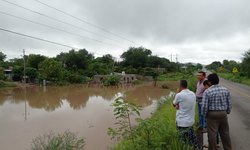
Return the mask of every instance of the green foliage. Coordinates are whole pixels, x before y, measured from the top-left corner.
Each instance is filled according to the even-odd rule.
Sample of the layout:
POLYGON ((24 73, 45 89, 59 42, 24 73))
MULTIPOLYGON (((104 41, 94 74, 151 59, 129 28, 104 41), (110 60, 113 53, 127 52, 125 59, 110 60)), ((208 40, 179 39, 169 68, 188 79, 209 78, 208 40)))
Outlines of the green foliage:
POLYGON ((228 72, 232 72, 233 68, 236 68, 234 67, 239 68, 240 68, 240 64, 233 60, 223 60, 223 67, 227 70, 223 72, 226 72, 224 73, 228 72))
POLYGON ((24 71, 23 66, 15 66, 13 69, 13 78, 12 76, 13 81, 19 81, 22 79, 23 73, 23 69, 24 71))
POLYGON ((117 86, 118 85, 120 81, 120 77, 116 75, 110 75, 106 76, 106 77, 103 81, 104 86, 117 86))
POLYGON ((5 58, 6 60, 6 55, 2 52, 0 50, 0 62, 4 62, 5 58))
POLYGON ((249 78, 245 76, 241 76, 240 74, 226 73, 218 73, 219 76, 228 80, 235 82, 242 83, 248 85, 250 85, 250 78, 249 78))
POLYGON ((66 53, 60 53, 56 58, 61 61, 64 66, 65 66, 67 70, 70 70, 75 71, 79 69, 86 69, 88 67, 88 63, 92 60, 93 60, 94 56, 92 54, 88 53, 88 51, 84 49, 82 49, 78 51, 74 51, 73 49, 66 53))
POLYGON ((217 61, 215 61, 210 64, 205 67, 209 70, 213 70, 216 71, 218 68, 222 66, 221 62, 217 61))
POLYGON ((130 47, 128 51, 124 52, 121 56, 121 57, 123 60, 124 67, 125 66, 132 66, 134 68, 142 67, 146 67, 148 56, 150 56, 152 54, 151 50, 141 47, 136 48, 134 47, 130 47))
POLYGON ((0 69, 0 80, 4 80, 5 78, 4 74, 4 70, 1 66, 0 69))
POLYGON ((131 150, 129 149, 138 150, 142 150, 140 149, 147 150, 191 150, 192 148, 188 145, 184 145, 181 141, 180 137, 177 132, 176 129, 176 124, 175 120, 176 110, 173 108, 172 103, 173 97, 169 97, 171 98, 165 98, 159 101, 159 105, 158 108, 154 114, 150 118, 146 119, 137 119, 138 123, 139 123, 137 127, 133 130, 133 132, 130 136, 130 137, 125 138, 120 142, 112 149, 116 150, 131 150), (133 140, 130 139, 131 135, 133 138, 133 140))
POLYGON ((250 48, 248 51, 244 53, 243 58, 242 65, 241 66, 242 70, 242 74, 245 76, 249 77, 250 79, 250 48))
POLYGON ((35 80, 33 79, 37 78, 38 74, 38 70, 36 68, 28 67, 26 69, 26 76, 28 76, 31 80, 35 80))
POLYGON ((149 67, 156 68, 160 67, 161 68, 168 68, 170 64, 170 61, 169 60, 165 58, 161 58, 157 56, 150 56, 148 57, 147 66, 149 67))
POLYGON ((140 107, 133 103, 129 103, 125 102, 123 97, 119 97, 113 101, 115 102, 111 105, 115 107, 114 111, 114 115, 116 119, 116 123, 114 123, 118 126, 116 129, 110 128, 108 129, 108 133, 111 137, 111 139, 115 139, 128 138, 133 141, 134 139, 134 137, 132 135, 134 131, 134 129, 131 124, 132 116, 136 117, 140 117, 140 113, 141 107, 140 107))
POLYGON ((27 66, 37 69, 38 69, 39 64, 45 60, 47 58, 45 56, 34 54, 30 54, 28 57, 27 62, 27 66))
POLYGON ((86 78, 85 76, 80 74, 81 73, 75 72, 65 71, 64 74, 66 81, 68 81, 70 83, 85 83, 87 79, 86 78))
POLYGON ((48 81, 58 82, 62 81, 63 77, 64 68, 62 66, 61 62, 55 60, 55 59, 48 58, 43 61, 43 62, 39 64, 39 72, 41 76, 41 79, 50 80, 48 81))
POLYGON ((49 133, 42 136, 39 136, 33 139, 32 142, 31 146, 31 150, 82 150, 85 144, 85 142, 83 138, 82 137, 78 137, 76 134, 71 132, 68 130, 61 134, 56 134, 52 132, 49 133))

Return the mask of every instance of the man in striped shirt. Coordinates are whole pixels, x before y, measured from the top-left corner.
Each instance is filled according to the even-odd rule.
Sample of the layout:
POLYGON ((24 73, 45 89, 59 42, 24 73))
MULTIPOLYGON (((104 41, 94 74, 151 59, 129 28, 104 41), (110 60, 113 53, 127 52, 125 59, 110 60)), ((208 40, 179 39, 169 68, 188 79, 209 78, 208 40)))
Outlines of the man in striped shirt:
POLYGON ((219 85, 219 77, 214 73, 212 74, 211 74, 207 77, 208 81, 213 85, 203 93, 202 114, 202 115, 206 116, 207 122, 208 136, 209 146, 209 150, 217 150, 216 143, 216 135, 218 131, 220 134, 224 150, 232 150, 231 143, 229 132, 229 128, 227 116, 230 113, 232 106, 230 98, 230 93, 226 88, 219 85))

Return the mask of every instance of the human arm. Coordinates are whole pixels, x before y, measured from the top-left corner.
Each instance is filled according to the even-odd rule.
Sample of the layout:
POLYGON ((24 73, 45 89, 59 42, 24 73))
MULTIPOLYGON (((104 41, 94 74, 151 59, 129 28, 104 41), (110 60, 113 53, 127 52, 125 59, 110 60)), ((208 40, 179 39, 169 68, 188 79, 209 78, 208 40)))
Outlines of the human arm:
POLYGON ((173 107, 176 107, 174 108, 179 109, 179 107, 180 95, 178 94, 176 94, 173 102, 173 107))

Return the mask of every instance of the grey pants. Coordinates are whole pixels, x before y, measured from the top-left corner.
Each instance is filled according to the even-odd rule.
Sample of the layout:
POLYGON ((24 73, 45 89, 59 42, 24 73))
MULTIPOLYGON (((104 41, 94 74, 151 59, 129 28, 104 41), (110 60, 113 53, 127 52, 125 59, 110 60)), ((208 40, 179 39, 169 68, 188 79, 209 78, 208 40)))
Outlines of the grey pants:
POLYGON ((207 121, 208 137, 209 146, 209 150, 217 150, 217 148, 216 144, 217 144, 216 140, 217 132, 219 132, 223 146, 224 150, 232 150, 231 142, 229 132, 229 128, 227 116, 227 112, 225 111, 209 111, 206 117, 207 121))

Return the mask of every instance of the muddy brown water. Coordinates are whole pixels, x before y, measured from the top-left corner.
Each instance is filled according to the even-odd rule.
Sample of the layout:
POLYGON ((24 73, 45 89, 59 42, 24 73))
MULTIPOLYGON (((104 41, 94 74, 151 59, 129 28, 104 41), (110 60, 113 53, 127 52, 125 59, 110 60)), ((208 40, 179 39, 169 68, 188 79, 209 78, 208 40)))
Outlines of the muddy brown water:
MULTIPOLYGON (((141 114, 143 118, 149 117, 151 113, 155 110, 157 102, 160 98, 167 96, 170 93, 171 89, 163 89, 159 87, 155 87, 150 83, 142 85, 124 88, 98 88, 94 87, 88 88, 80 85, 57 87, 36 87, 38 86, 24 88, 2 89, 0 91, 0 150, 23 150, 30 149, 32 138, 48 133, 52 131, 56 133, 61 133, 67 130, 78 133, 78 136, 85 137, 86 144, 84 149, 89 150, 102 150, 109 149, 114 143, 107 134, 107 127, 113 127, 115 120, 113 114, 113 108, 111 105, 115 98, 119 96, 124 96, 126 100, 135 102, 143 107, 141 114)), ((169 87, 173 87, 173 91, 176 87, 176 82, 168 82, 169 87)))

